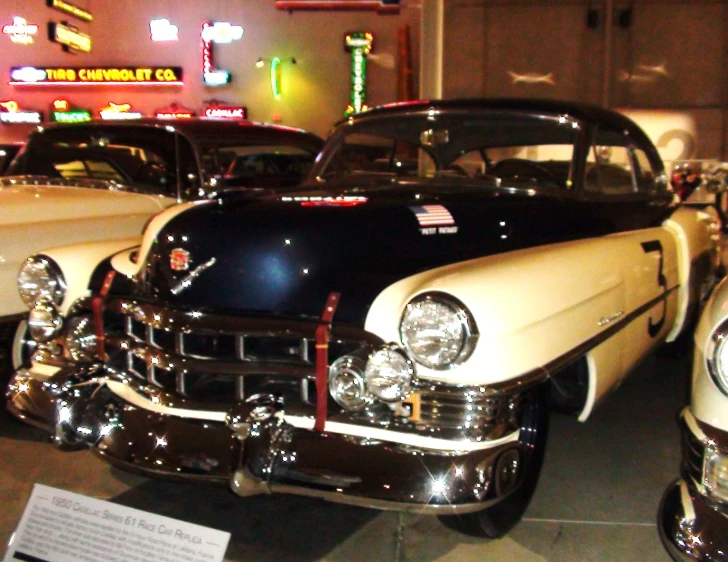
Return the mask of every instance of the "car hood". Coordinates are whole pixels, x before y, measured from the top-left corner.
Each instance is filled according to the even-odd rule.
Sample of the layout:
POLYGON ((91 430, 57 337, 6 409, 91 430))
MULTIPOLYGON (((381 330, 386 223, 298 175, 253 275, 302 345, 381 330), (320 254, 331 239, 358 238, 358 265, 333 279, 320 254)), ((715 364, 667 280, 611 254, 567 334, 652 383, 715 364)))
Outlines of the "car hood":
POLYGON ((119 191, 66 186, 26 185, 8 185, 0 187, 0 224, 4 225, 30 223, 90 217, 112 216, 155 212, 173 204, 176 200, 165 197, 119 191))
POLYGON ((330 291, 342 293, 336 319, 363 326, 370 303, 382 290, 399 279, 440 266, 522 248, 584 237, 583 221, 568 221, 561 199, 480 189, 478 194, 442 190, 435 188, 416 190, 395 187, 364 191, 348 190, 337 196, 302 190, 281 194, 227 199, 204 205, 197 205, 173 216, 159 229, 145 234, 145 246, 150 248, 139 269, 134 290, 138 298, 152 300, 170 307, 319 318, 330 291))

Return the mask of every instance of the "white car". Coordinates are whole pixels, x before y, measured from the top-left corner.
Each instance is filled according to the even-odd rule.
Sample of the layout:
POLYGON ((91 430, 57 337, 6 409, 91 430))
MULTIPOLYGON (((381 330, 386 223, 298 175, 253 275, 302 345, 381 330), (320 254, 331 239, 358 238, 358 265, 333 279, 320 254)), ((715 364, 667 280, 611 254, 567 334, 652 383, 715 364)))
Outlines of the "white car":
POLYGON ((138 244, 144 226, 154 214, 179 202, 204 199, 210 194, 224 189, 295 185, 303 179, 323 143, 317 136, 297 129, 232 120, 194 118, 172 122, 154 119, 142 119, 131 122, 92 121, 87 123, 44 125, 32 133, 0 182, 0 325, 4 326, 7 337, 14 333, 11 358, 15 367, 29 360, 28 340, 23 320, 31 303, 23 302, 16 288, 17 274, 28 256, 50 247, 103 240, 107 253, 127 247, 131 236, 138 244))
POLYGON ((724 278, 714 291, 704 309, 694 336, 694 357, 689 404, 680 413, 680 426, 682 441, 682 459, 679 479, 670 485, 663 497, 658 518, 658 526, 663 543, 675 561, 710 561, 725 560, 728 555, 728 278, 724 278))

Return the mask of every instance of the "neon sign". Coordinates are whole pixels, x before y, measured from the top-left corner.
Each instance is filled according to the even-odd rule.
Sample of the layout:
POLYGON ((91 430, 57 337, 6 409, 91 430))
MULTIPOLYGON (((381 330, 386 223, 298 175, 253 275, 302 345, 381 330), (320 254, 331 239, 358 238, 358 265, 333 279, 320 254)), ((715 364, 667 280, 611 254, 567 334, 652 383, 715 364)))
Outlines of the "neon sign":
POLYGON ((275 7, 280 10, 374 10, 381 14, 398 14, 400 10, 400 4, 399 0, 296 0, 276 0, 275 7))
POLYGON ((365 103, 366 97, 366 57, 370 53, 373 46, 373 35, 368 32, 352 32, 345 35, 345 46, 346 50, 351 52, 352 65, 351 76, 351 102, 345 111, 345 115, 349 115, 370 109, 365 103))
POLYGON ((46 5, 51 8, 53 8, 72 16, 87 22, 93 21, 93 17, 91 13, 86 10, 76 6, 63 0, 46 0, 46 5))
POLYGON ((195 116, 194 112, 186 108, 175 103, 171 103, 167 108, 159 109, 155 111, 155 117, 159 119, 186 119, 195 116))
POLYGON ((18 103, 13 100, 2 102, 0 102, 0 122, 6 124, 37 124, 42 122, 42 113, 35 111, 25 110, 21 110, 18 103))
POLYGON ((89 110, 75 107, 66 99, 59 98, 53 101, 51 107, 50 120, 63 123, 74 123, 90 121, 92 117, 89 110))
POLYGON ((273 95, 274 99, 278 100, 281 99, 282 94, 281 93, 281 59, 277 57, 274 57, 271 62, 270 74, 270 78, 271 88, 273 95))
POLYGON ((116 104, 109 101, 109 105, 98 112, 103 120, 123 120, 138 119, 142 117, 142 113, 131 110, 131 105, 127 103, 123 104, 116 104))
POLYGON ((160 86, 182 86, 182 67, 27 67, 14 67, 10 69, 11 85, 137 85, 160 86))
POLYGON ((203 41, 217 43, 229 43, 234 40, 238 40, 242 38, 244 31, 242 26, 232 25, 228 22, 215 22, 213 25, 206 21, 207 25, 203 25, 201 34, 203 41))
POLYGON ((213 43, 229 43, 234 40, 238 40, 242 38, 244 30, 241 26, 234 26, 227 22, 217 22, 213 24, 207 21, 202 23, 201 37, 202 41, 202 53, 203 81, 206 86, 220 86, 229 83, 231 76, 229 72, 224 70, 215 68, 213 57, 213 43))
POLYGON ((28 24, 24 18, 15 16, 13 19, 13 24, 3 26, 2 30, 3 34, 9 35, 12 42, 16 44, 33 44, 33 36, 38 32, 38 26, 34 24, 28 24))
POLYGON ((152 19, 149 24, 151 40, 156 42, 169 41, 178 41, 178 27, 174 25, 166 18, 152 19))
POLYGON ((49 39, 62 45, 64 51, 69 52, 82 52, 87 53, 91 51, 91 37, 83 33, 79 32, 75 26, 66 25, 63 23, 49 22, 48 27, 49 39))
POLYGON ((247 119, 247 108, 243 106, 219 105, 214 99, 209 105, 204 108, 204 115, 207 117, 225 118, 236 119, 247 119))

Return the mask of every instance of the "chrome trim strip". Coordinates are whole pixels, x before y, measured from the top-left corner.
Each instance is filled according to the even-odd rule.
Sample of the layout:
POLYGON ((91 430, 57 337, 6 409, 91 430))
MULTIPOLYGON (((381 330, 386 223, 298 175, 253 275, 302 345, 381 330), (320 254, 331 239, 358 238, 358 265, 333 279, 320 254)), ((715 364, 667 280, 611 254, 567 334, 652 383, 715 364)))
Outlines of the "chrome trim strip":
POLYGON ((667 300, 668 296, 678 289, 680 285, 676 285, 659 296, 649 301, 628 314, 621 316, 619 320, 608 325, 603 331, 589 339, 563 355, 554 359, 542 367, 549 373, 553 373, 558 371, 608 339, 613 335, 624 328, 643 314, 661 302, 667 300))

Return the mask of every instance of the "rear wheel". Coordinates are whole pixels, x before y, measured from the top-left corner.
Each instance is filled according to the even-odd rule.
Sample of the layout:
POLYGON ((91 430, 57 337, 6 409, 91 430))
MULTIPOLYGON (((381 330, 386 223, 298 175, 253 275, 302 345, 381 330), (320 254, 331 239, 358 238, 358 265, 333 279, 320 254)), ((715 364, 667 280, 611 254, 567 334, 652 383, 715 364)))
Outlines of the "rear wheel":
MULTIPOLYGON (((522 411, 519 438, 521 457, 521 463, 517 477, 522 477, 520 486, 496 504, 484 510, 469 514, 440 516, 439 518, 447 527, 472 536, 491 538, 500 538, 510 531, 521 519, 529 504, 535 490, 543 462, 547 439, 549 423, 549 414, 547 406, 545 387, 543 386, 524 396, 525 403, 522 411)), ((505 464, 499 459, 496 463, 496 474, 505 464)), ((510 453, 506 452, 502 457, 510 453)))

